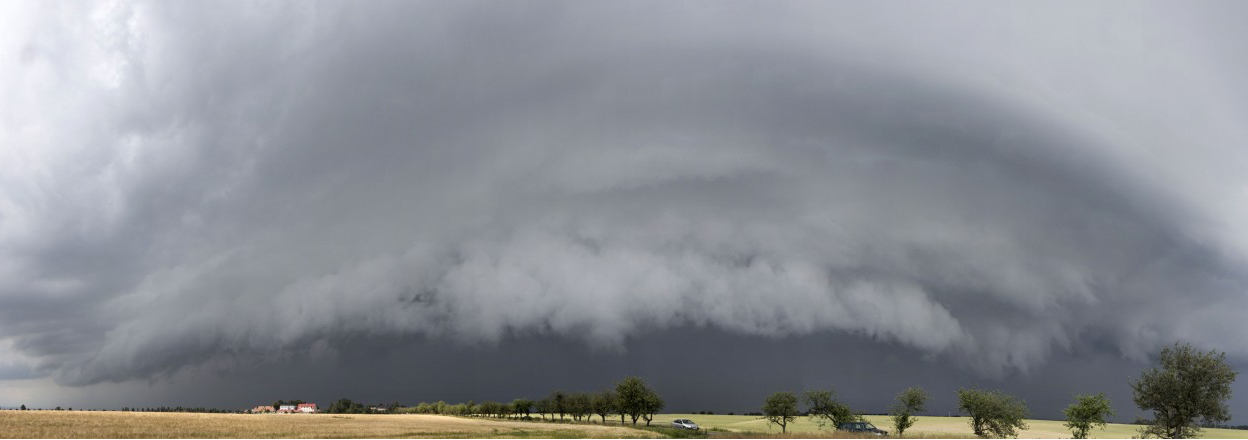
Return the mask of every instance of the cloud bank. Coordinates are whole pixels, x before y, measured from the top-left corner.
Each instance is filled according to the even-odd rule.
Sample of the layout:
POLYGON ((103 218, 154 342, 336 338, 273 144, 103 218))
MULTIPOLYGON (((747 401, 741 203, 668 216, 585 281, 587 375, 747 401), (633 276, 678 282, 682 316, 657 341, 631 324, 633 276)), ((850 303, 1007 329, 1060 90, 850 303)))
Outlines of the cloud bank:
POLYGON ((908 10, 866 5, 749 2, 714 5, 537 3, 508 5, 467 3, 269 4, 120 3, 5 6, 9 24, 0 36, 2 97, 0 141, 0 376, 46 375, 67 386, 153 378, 207 363, 231 368, 332 347, 342 337, 422 336, 464 344, 493 343, 521 335, 568 335, 598 349, 626 350, 630 339, 654 330, 695 326, 783 338, 832 330, 900 344, 989 376, 1031 371, 1056 354, 1092 347, 1136 360, 1177 339, 1248 357, 1241 311, 1248 309, 1248 139, 1244 57, 1229 43, 1246 37, 1221 4, 1173 11, 1167 4, 1099 4, 1072 14, 1067 5, 985 5, 956 12, 921 3, 908 10))

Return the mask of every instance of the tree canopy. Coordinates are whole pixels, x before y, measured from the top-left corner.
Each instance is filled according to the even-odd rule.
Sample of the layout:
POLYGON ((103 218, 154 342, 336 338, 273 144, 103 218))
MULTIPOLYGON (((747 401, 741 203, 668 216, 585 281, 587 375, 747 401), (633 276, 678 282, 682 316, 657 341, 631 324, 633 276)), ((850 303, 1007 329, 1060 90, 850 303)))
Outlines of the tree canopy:
POLYGON ((808 417, 822 428, 826 425, 830 425, 834 429, 845 423, 858 421, 862 418, 853 412, 849 405, 836 399, 835 391, 831 389, 807 391, 804 395, 804 399, 808 407, 808 417))
POLYGON ((1024 402, 1012 396, 996 391, 988 391, 973 389, 959 389, 957 393, 959 401, 959 409, 968 414, 975 435, 982 438, 991 436, 1001 438, 1017 436, 1017 430, 1028 428, 1024 421, 1029 416, 1029 410, 1024 402))
POLYGON ((890 409, 890 413, 896 433, 899 436, 903 434, 905 430, 912 426, 917 419, 914 414, 925 410, 925 405, 928 399, 928 394, 921 388, 913 387, 905 390, 897 396, 897 401, 890 409))
POLYGON ((778 425, 782 428, 782 433, 786 432, 787 428, 787 423, 793 421, 799 413, 797 406, 797 398, 792 392, 777 392, 766 398, 762 411, 764 417, 770 423, 778 425))
POLYGON ((617 399, 616 410, 630 417, 634 426, 639 418, 645 418, 648 425, 654 415, 664 407, 664 402, 641 378, 634 376, 629 376, 617 384, 615 393, 617 399))
POLYGON ((1098 426, 1103 429, 1107 423, 1106 418, 1114 415, 1115 413, 1105 395, 1103 393, 1094 395, 1076 395, 1076 401, 1063 410, 1066 420, 1065 426, 1071 429, 1074 439, 1086 439, 1093 428, 1098 426))
POLYGON ((1153 411, 1153 418, 1142 432, 1146 436, 1169 438, 1193 438, 1199 431, 1198 420, 1208 423, 1226 422, 1231 418, 1226 402, 1231 394, 1231 385, 1238 374, 1225 361, 1225 353, 1196 351, 1190 344, 1176 343, 1161 350, 1159 357, 1160 368, 1154 367, 1144 372, 1138 381, 1131 382, 1135 404, 1144 411, 1153 411))

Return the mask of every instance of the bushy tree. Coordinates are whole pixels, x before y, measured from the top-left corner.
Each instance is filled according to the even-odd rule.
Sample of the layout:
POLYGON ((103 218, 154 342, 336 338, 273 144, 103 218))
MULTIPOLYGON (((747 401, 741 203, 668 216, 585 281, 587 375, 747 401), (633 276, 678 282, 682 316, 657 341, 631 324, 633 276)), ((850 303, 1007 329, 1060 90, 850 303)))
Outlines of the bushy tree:
POLYGON ((808 391, 803 395, 808 408, 808 417, 822 428, 829 424, 834 430, 843 423, 858 421, 862 418, 854 413, 848 404, 838 401, 834 389, 808 391))
POLYGON ((575 421, 579 421, 585 418, 590 414, 592 414, 592 405, 590 396, 585 393, 578 392, 569 395, 567 401, 568 411, 575 421))
POLYGON ((786 432, 787 428, 787 423, 793 421, 799 413, 797 406, 797 398, 792 392, 777 392, 766 398, 762 411, 763 417, 771 424, 779 425, 782 429, 782 433, 786 432))
POLYGON ((568 411, 567 393, 560 391, 554 391, 548 398, 551 404, 550 408, 552 412, 552 417, 554 413, 559 414, 559 419, 563 420, 565 415, 568 411))
POLYGON ((353 401, 349 399, 344 398, 334 402, 324 412, 338 414, 361 414, 369 412, 367 406, 361 403, 353 401))
POLYGON ((591 395, 591 407, 594 414, 599 415, 603 424, 605 424, 605 417, 615 411, 615 407, 617 399, 615 393, 609 390, 605 390, 591 395))
POLYGON ((1028 428, 1023 420, 1029 416, 1029 410, 1024 402, 1012 396, 996 391, 988 391, 972 389, 959 389, 957 393, 959 401, 959 409, 968 415, 975 435, 984 438, 991 436, 1000 438, 1015 437, 1018 429, 1028 428))
POLYGON ((1106 418, 1114 415, 1115 413, 1105 395, 1102 393, 1094 395, 1076 395, 1076 402, 1064 409, 1066 420, 1065 426, 1071 429, 1074 439, 1087 439, 1090 432, 1096 425, 1103 429, 1107 423, 1106 418))
POLYGON ((639 418, 645 417, 648 424, 653 419, 653 415, 663 408, 664 402, 640 377, 630 376, 616 384, 617 408, 621 415, 628 415, 635 426, 639 418))
POLYGON ((905 390, 897 396, 897 401, 890 409, 890 413, 897 436, 903 435, 905 430, 911 427, 917 419, 914 414, 925 410, 925 405, 928 399, 928 394, 921 388, 913 387, 905 390))
POLYGON ((661 397, 651 390, 648 389, 644 397, 642 409, 642 417, 645 421, 647 426, 649 426, 656 414, 660 412, 666 404, 661 397))
POLYGON ((535 409, 541 416, 544 421, 547 414, 552 414, 552 420, 553 418, 553 404, 552 399, 548 397, 537 400, 534 405, 535 409))
POLYGON ((533 402, 532 400, 520 398, 521 399, 514 399, 511 405, 514 413, 519 417, 528 418, 533 406, 533 402))
POLYGON ((1153 418, 1142 432, 1145 436, 1153 436, 1167 438, 1192 438, 1199 432, 1198 419, 1208 423, 1225 422, 1231 418, 1226 402, 1231 395, 1231 385, 1238 374, 1225 361, 1225 354, 1212 351, 1201 353, 1188 344, 1176 343, 1172 346, 1164 348, 1159 355, 1160 368, 1154 367, 1144 372, 1138 381, 1131 382, 1135 403, 1144 411, 1153 411, 1153 418))

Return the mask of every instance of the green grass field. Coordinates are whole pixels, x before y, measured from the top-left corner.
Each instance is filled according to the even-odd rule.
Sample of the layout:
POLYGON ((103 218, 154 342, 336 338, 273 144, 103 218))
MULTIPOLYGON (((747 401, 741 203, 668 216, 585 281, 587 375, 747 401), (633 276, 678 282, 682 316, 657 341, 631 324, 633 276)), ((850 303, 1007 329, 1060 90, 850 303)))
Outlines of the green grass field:
MULTIPOLYGON (((779 426, 770 425, 764 420, 755 416, 724 415, 672 414, 661 414, 655 418, 654 424, 668 424, 674 419, 683 418, 692 420, 705 429, 717 428, 739 432, 780 433, 779 426)), ((956 436, 973 437, 968 418, 964 417, 920 416, 914 426, 907 431, 905 436, 925 434, 937 436, 956 436)), ((1063 425, 1064 421, 1042 420, 1027 420, 1029 429, 1019 432, 1019 438, 1071 438, 1071 432, 1063 425)), ((1092 438, 1129 438, 1139 435, 1140 426, 1124 424, 1110 424, 1103 430, 1098 429, 1093 431, 1092 438)), ((1248 438, 1248 430, 1204 429, 1199 438, 1225 439, 1248 438)), ((819 426, 805 417, 800 417, 788 425, 788 432, 816 432, 820 430, 819 426)), ((866 419, 882 429, 892 432, 891 420, 886 416, 865 416, 866 419)))

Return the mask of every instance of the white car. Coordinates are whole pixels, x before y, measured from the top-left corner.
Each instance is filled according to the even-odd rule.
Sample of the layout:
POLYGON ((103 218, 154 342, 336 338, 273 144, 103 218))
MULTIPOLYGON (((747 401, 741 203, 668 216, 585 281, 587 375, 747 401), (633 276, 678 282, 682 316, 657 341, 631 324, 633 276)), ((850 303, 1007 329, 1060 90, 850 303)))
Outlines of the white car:
POLYGON ((691 420, 687 419, 677 419, 672 422, 672 427, 677 428, 694 430, 698 430, 699 426, 691 420))

